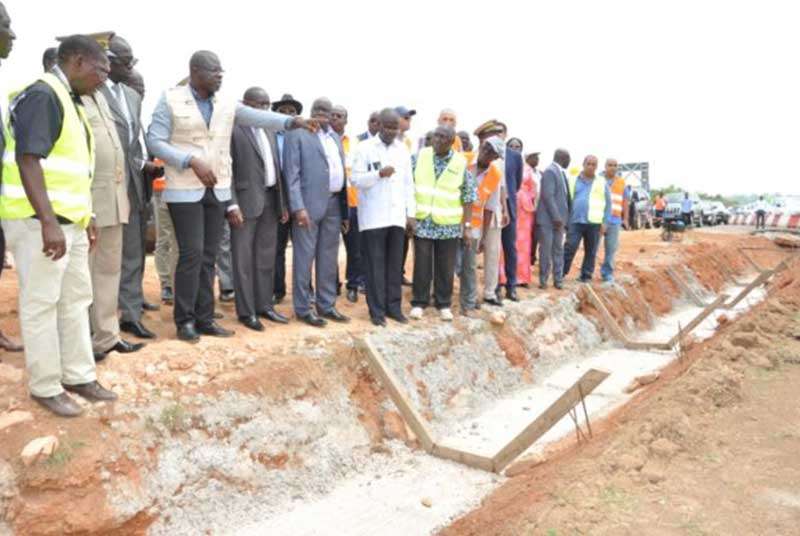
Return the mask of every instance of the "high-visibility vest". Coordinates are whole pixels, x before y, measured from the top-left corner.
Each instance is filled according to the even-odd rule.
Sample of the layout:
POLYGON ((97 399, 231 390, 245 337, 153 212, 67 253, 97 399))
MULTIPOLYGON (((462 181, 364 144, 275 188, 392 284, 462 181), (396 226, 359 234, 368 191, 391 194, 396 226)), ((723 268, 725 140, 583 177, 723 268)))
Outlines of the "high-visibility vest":
POLYGON ((503 160, 497 159, 491 163, 477 189, 477 200, 472 204, 471 215, 471 226, 475 229, 481 229, 483 225, 484 208, 489 198, 500 186, 504 173, 502 165, 503 160))
POLYGON ((611 196, 612 208, 611 206, 612 216, 620 218, 623 216, 623 210, 624 194, 626 185, 624 178, 617 176, 609 183, 609 187, 611 196))
MULTIPOLYGON (((51 87, 59 100, 63 113, 63 120, 60 134, 47 158, 40 160, 45 182, 45 188, 55 214, 86 228, 90 222, 92 213, 92 199, 91 186, 95 162, 95 143, 92 131, 82 106, 74 102, 67 88, 55 74, 45 73, 38 79, 51 87)), ((22 219, 34 216, 35 212, 25 192, 15 154, 15 140, 9 117, 9 121, 5 131, 7 143, 3 161, 2 187, 0 191, 0 219, 22 219)), ((19 92, 11 93, 12 100, 19 92)))
POLYGON ((430 215, 435 223, 441 225, 456 225, 461 223, 463 214, 463 208, 461 200, 461 190, 467 165, 466 160, 460 153, 453 153, 447 167, 437 179, 435 173, 433 148, 429 147, 420 151, 414 173, 416 206, 417 205, 416 220, 424 220, 430 215))
MULTIPOLYGON (((605 216, 605 181, 596 177, 592 182, 589 200, 589 206, 587 219, 590 224, 602 224, 605 216)), ((576 184, 578 177, 572 176, 569 180, 570 196, 574 201, 576 184)))
POLYGON ((341 139, 344 155, 345 153, 346 167, 345 171, 347 183, 347 197, 348 207, 354 208, 358 206, 358 199, 357 188, 353 186, 350 179, 351 175, 351 168, 349 159, 350 147, 351 149, 350 139, 347 135, 343 135, 341 139))

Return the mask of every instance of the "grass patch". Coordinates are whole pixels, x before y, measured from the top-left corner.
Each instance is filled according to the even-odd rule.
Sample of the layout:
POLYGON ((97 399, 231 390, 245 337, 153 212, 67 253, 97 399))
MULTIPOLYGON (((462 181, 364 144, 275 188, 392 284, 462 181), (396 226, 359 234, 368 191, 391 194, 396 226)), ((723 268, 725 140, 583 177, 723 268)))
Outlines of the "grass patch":
POLYGON ((65 438, 64 440, 59 443, 59 446, 51 456, 45 460, 45 465, 50 468, 63 468, 74 456, 76 451, 88 445, 84 441, 65 438))
POLYGON ((180 432, 187 430, 189 427, 190 416, 180 404, 176 403, 163 408, 160 417, 160 423, 168 430, 173 433, 180 432))

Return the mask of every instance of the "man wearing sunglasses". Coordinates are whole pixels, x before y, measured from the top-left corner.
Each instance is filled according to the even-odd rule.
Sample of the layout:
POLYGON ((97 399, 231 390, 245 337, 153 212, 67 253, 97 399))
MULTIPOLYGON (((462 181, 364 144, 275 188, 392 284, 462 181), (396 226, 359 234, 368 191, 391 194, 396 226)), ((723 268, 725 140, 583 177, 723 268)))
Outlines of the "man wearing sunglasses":
MULTIPOLYGON (((137 61, 129 44, 124 38, 114 35, 110 40, 107 52, 110 66, 109 79, 98 89, 110 109, 124 157, 121 183, 109 185, 121 188, 125 199, 119 202, 129 208, 121 223, 115 218, 101 218, 109 222, 122 225, 118 244, 115 239, 110 242, 103 240, 105 233, 101 233, 96 256, 114 258, 103 271, 110 277, 99 286, 95 275, 95 296, 103 296, 103 300, 113 305, 113 313, 109 310, 107 323, 117 328, 116 340, 120 330, 145 339, 155 338, 155 334, 142 324, 142 309, 153 309, 152 305, 145 303, 143 292, 143 276, 145 252, 146 211, 151 195, 151 183, 158 173, 158 169, 152 162, 148 162, 141 140, 141 96, 126 84, 137 61), (120 312, 119 324, 111 319, 112 314, 116 319, 117 307, 120 312)), ((114 206, 111 188, 94 188, 109 202, 99 202, 103 207, 114 206)), ((120 351, 128 351, 130 345, 122 344, 120 351)))
POLYGON ((191 58, 189 84, 166 90, 157 104, 146 138, 151 154, 166 163, 166 188, 163 194, 173 220, 179 252, 179 258, 175 276, 175 297, 174 318, 179 339, 189 342, 197 342, 201 335, 228 337, 233 335, 232 331, 224 328, 214 321, 214 298, 213 289, 214 269, 222 233, 223 218, 227 218, 233 229, 243 225, 242 211, 231 203, 231 189, 232 171, 230 145, 234 125, 259 128, 275 131, 303 128, 316 131, 318 122, 237 104, 234 100, 218 99, 216 95, 222 84, 224 70, 217 55, 209 51, 198 51, 191 58))

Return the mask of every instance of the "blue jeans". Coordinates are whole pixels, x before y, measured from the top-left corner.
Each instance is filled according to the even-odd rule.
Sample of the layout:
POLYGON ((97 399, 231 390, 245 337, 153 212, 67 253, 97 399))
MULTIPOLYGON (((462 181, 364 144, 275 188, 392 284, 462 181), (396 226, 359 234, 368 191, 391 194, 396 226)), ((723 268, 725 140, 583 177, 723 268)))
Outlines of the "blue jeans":
POLYGON ((582 240, 584 247, 584 256, 581 268, 580 280, 586 282, 591 280, 594 272, 596 255, 600 239, 600 224, 592 224, 570 223, 567 232, 567 236, 564 251, 564 270, 563 272, 565 276, 570 272, 571 265, 579 246, 582 240))
POLYGON ((619 237, 621 228, 621 224, 606 224, 604 239, 604 261, 601 267, 601 274, 603 281, 613 281, 613 277, 615 266, 615 258, 619 245, 619 237))

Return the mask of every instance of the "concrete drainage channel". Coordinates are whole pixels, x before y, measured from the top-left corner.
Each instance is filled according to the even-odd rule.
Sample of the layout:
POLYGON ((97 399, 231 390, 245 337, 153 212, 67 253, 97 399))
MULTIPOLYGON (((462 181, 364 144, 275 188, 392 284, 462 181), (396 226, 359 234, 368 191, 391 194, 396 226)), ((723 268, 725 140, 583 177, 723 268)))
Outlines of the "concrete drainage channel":
MULTIPOLYGON (((321 399, 291 398, 279 404, 265 397, 230 391, 214 396, 199 394, 185 404, 194 406, 193 417, 203 425, 141 447, 159 456, 152 470, 142 469, 141 484, 113 477, 103 482, 118 518, 129 519, 138 512, 154 518, 149 534, 197 534, 294 535, 428 534, 470 509, 505 480, 502 475, 430 455, 436 445, 425 445, 420 436, 414 449, 414 427, 404 430, 410 441, 388 440, 376 446, 362 422, 363 415, 331 366, 332 386, 321 399)), ((581 289, 552 302, 546 295, 505 307, 509 314, 504 326, 494 326, 483 320, 465 318, 454 324, 431 322, 426 328, 419 324, 371 335, 370 342, 379 352, 396 385, 438 444, 490 460, 592 368, 611 373, 593 392, 583 392, 589 420, 598 419, 629 399, 626 389, 634 378, 656 372, 678 357, 673 350, 624 349, 611 329, 607 343, 597 324, 579 312, 581 289)), ((626 342, 667 341, 706 309, 680 300, 669 316, 656 319, 652 330, 626 342)), ((546 445, 574 432, 575 424, 566 416, 548 424, 545 434, 521 453, 520 460, 537 453, 546 445)), ((724 314, 730 319, 763 298, 764 290, 757 285, 724 314)), ((681 279, 693 292, 685 300, 714 302, 688 272, 681 279)), ((711 337, 717 324, 713 312, 694 327, 694 337, 711 337)), ((156 407, 141 417, 148 423, 163 417, 163 411, 156 407)), ((396 411, 395 402, 385 397, 382 411, 396 411)), ((621 287, 603 290, 603 295, 627 292, 621 287)), ((742 286, 725 289, 730 296, 739 296, 742 286)), ((624 322, 618 329, 622 333, 631 326, 624 322)), ((579 405, 578 420, 583 421, 583 409, 579 405)))

